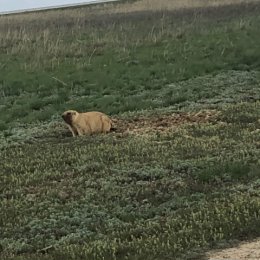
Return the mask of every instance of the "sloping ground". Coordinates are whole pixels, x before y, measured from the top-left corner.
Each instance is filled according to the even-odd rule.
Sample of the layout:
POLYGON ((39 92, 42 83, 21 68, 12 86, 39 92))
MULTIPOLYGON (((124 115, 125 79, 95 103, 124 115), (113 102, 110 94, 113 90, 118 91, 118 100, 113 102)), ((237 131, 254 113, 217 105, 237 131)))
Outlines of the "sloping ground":
POLYGON ((209 260, 222 260, 226 259, 239 260, 259 260, 260 258, 260 240, 257 240, 253 242, 243 243, 236 247, 234 247, 227 249, 219 251, 215 251, 207 254, 209 260))

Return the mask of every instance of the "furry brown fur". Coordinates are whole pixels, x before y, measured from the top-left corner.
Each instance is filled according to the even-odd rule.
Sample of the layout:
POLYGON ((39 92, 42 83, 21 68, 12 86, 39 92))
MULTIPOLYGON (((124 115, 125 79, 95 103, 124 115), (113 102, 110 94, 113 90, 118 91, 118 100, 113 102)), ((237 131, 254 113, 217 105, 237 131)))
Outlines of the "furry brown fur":
POLYGON ((80 113, 74 110, 67 110, 69 111, 65 111, 62 115, 63 120, 65 121, 69 128, 72 133, 73 136, 79 135, 79 136, 97 133, 106 133, 112 130, 112 121, 108 116, 101 112, 95 112, 97 111, 82 113, 80 113))

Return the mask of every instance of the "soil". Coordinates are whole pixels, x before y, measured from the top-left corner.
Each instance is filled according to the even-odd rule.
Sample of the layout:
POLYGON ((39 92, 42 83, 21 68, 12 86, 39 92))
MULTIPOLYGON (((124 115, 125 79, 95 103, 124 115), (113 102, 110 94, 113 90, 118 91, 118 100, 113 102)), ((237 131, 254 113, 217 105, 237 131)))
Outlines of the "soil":
POLYGON ((219 112, 215 110, 205 110, 195 113, 187 113, 183 112, 175 113, 167 115, 163 115, 143 116, 136 117, 129 119, 113 119, 116 130, 115 132, 120 133, 126 133, 140 135, 157 132, 168 132, 177 127, 184 124, 195 124, 199 123, 199 124, 218 121, 217 120, 219 112))
POLYGON ((208 253, 207 255, 207 259, 210 260, 256 260, 260 260, 260 239, 259 239, 252 242, 241 243, 240 245, 235 247, 226 249, 219 251, 213 251, 208 253))

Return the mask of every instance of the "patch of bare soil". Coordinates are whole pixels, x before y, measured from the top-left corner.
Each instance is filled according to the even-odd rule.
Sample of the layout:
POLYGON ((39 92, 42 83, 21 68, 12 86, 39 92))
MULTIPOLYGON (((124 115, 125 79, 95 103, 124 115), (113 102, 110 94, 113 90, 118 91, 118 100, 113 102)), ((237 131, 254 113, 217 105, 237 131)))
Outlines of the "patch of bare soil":
POLYGON ((136 117, 129 119, 113 119, 116 129, 116 133, 122 133, 139 134, 139 135, 156 132, 168 132, 177 127, 183 124, 199 124, 211 122, 216 122, 219 112, 215 110, 204 110, 196 113, 192 113, 182 112, 165 115, 142 116, 136 117))
POLYGON ((252 242, 243 243, 236 247, 226 249, 219 251, 214 251, 207 254, 207 259, 210 260, 256 260, 260 260, 260 239, 252 242))

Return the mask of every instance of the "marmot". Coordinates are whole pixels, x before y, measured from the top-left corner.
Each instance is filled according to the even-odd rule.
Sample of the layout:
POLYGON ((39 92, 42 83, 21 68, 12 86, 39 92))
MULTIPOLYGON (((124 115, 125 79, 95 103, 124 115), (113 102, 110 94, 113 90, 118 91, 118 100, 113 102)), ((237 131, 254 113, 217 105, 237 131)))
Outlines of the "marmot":
POLYGON ((77 135, 81 136, 84 135, 96 133, 105 133, 109 132, 115 128, 112 128, 112 121, 108 116, 101 112, 94 111, 90 112, 80 113, 74 110, 68 110, 68 111, 63 112, 62 117, 68 126, 74 138, 77 135))

